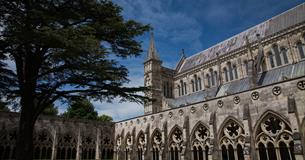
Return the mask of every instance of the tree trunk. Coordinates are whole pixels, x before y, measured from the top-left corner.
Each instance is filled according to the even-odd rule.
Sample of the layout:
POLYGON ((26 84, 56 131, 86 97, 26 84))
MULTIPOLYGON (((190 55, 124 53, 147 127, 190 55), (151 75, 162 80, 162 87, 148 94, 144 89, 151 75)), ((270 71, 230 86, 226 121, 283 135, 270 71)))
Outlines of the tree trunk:
POLYGON ((33 133, 35 121, 36 119, 34 115, 34 106, 33 101, 30 100, 33 98, 28 97, 27 98, 23 98, 21 99, 21 103, 22 107, 19 122, 19 128, 17 137, 16 150, 16 160, 29 160, 33 159, 33 133))

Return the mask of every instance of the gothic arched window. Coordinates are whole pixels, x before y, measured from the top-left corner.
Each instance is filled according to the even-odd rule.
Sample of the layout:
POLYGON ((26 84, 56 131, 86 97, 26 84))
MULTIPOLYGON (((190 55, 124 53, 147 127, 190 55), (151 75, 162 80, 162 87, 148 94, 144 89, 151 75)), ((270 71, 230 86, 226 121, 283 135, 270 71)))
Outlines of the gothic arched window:
POLYGON ((181 90, 181 95, 184 95, 184 84, 182 80, 180 80, 181 90))
POLYGON ((158 129, 157 129, 153 132, 152 137, 152 146, 153 156, 153 160, 159 160, 160 154, 160 150, 163 142, 162 141, 162 134, 160 130, 158 129))
POLYGON ((198 82, 199 90, 202 90, 202 84, 201 79, 202 78, 198 77, 198 82))
POLYGON ((209 74, 206 74, 207 83, 208 87, 211 87, 211 79, 209 74))
POLYGON ((303 59, 305 58, 305 53, 304 48, 305 48, 303 43, 300 41, 299 40, 296 44, 299 54, 300 58, 303 59))
POLYGON ((247 76, 249 74, 249 70, 248 61, 246 59, 244 62, 244 68, 247 76))
POLYGON ((194 80, 191 80, 192 92, 195 92, 195 89, 194 80))
POLYGON ((237 79, 238 79, 238 73, 236 65, 233 65, 234 78, 237 79))
POLYGON ((140 134, 139 132, 137 140, 137 144, 138 152, 137 150, 138 154, 138 160, 144 160, 143 156, 144 154, 144 150, 146 142, 145 135, 142 130, 141 132, 140 130, 140 134))
POLYGON ((198 125, 195 125, 194 129, 192 132, 191 142, 193 150, 193 160, 208 160, 209 142, 210 137, 210 133, 207 127, 204 125, 200 123, 196 124, 198 125))
POLYGON ((59 135, 59 137, 57 145, 57 154, 56 159, 75 159, 76 157, 76 151, 77 141, 74 135, 70 133, 65 133, 67 134, 59 135))
POLYGON ((231 62, 228 62, 227 64, 228 68, 229 76, 230 81, 234 79, 233 74, 233 70, 231 62))
POLYGON ((228 76, 228 72, 226 67, 224 67, 223 70, 224 75, 225 79, 225 82, 228 82, 229 81, 228 76))
POLYGON ((175 126, 171 132, 170 137, 170 141, 169 145, 170 149, 170 160, 180 160, 180 154, 182 146, 183 138, 183 133, 181 129, 176 126, 176 128, 175 126))
POLYGON ((271 68, 275 67, 274 58, 273 54, 271 53, 273 52, 268 52, 267 55, 268 55, 269 61, 271 68))
POLYGON ((272 113, 268 113, 263 118, 259 124, 258 123, 256 134, 256 139, 255 137, 256 142, 255 146, 256 146, 259 156, 260 160, 291 160, 295 160, 294 154, 293 151, 293 144, 292 131, 289 125, 286 123, 280 118, 272 113))
POLYGON ((287 64, 288 63, 287 50, 285 47, 281 47, 280 50, 280 54, 284 64, 287 64))
POLYGON ((178 87, 178 95, 181 96, 181 88, 179 84, 178 87))
POLYGON ((243 148, 245 140, 244 130, 240 124, 234 120, 233 119, 229 119, 223 124, 225 124, 220 133, 220 148, 222 151, 222 156, 223 160, 228 160, 235 159, 242 160, 244 159, 243 148))
POLYGON ((81 145, 82 153, 81 155, 82 159, 95 159, 95 148, 96 146, 95 141, 93 137, 96 137, 92 135, 83 135, 81 140, 82 142, 82 147, 81 145))
POLYGON ((185 81, 184 84, 184 93, 187 94, 187 85, 185 81))
POLYGON ((278 45, 276 44, 275 43, 272 47, 272 49, 274 53, 277 66, 281 66, 282 64, 281 58, 278 45))
POLYGON ((34 151, 33 155, 34 159, 51 159, 52 153, 52 151, 53 143, 51 134, 46 130, 41 130, 43 131, 35 132, 33 138, 34 147, 34 151))
POLYGON ((198 79, 197 75, 194 75, 195 85, 195 91, 198 91, 198 79))

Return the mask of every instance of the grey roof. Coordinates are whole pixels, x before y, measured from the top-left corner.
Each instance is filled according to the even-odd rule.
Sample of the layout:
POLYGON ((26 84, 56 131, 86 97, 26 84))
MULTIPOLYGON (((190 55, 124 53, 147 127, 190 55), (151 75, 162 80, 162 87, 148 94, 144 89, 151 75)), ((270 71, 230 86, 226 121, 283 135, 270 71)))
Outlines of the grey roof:
MULTIPOLYGON (((184 105, 195 103, 206 100, 210 97, 218 97, 236 93, 242 92, 250 89, 250 84, 251 82, 249 77, 238 80, 226 83, 219 87, 218 91, 216 87, 210 89, 204 90, 185 96, 180 97, 173 99, 168 99, 169 105, 174 108, 183 106, 184 105)), ((263 86, 282 81, 286 79, 294 78, 298 77, 305 76, 305 61, 302 61, 295 64, 292 64, 277 68, 268 71, 263 73, 259 74, 257 80, 257 85, 259 86, 263 86)))
POLYGON ((246 37, 248 37, 249 43, 254 43, 257 39, 255 34, 260 34, 261 38, 263 38, 274 34, 280 31, 301 23, 305 21, 305 3, 300 5, 287 11, 268 20, 249 29, 230 38, 207 49, 185 59, 182 64, 176 69, 178 73, 188 70, 204 63, 212 59, 216 58, 216 53, 219 53, 219 55, 223 55, 229 52, 237 49, 242 47, 246 45, 246 37))

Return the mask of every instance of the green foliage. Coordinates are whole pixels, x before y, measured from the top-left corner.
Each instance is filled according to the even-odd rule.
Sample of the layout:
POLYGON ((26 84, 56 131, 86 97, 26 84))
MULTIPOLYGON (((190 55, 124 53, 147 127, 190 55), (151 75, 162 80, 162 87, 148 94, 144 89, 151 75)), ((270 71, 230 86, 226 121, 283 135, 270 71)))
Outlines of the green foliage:
POLYGON ((49 115, 54 116, 58 115, 58 111, 57 107, 56 107, 52 104, 48 106, 43 110, 42 114, 45 115, 49 115))
POLYGON ((97 120, 103 122, 112 122, 113 120, 113 118, 111 116, 103 114, 104 115, 98 116, 97 120))
POLYGON ((72 101, 72 102, 68 108, 67 107, 67 112, 63 113, 63 117, 70 118, 76 118, 83 119, 96 120, 98 117, 98 113, 94 110, 94 106, 86 99, 79 99, 72 101))

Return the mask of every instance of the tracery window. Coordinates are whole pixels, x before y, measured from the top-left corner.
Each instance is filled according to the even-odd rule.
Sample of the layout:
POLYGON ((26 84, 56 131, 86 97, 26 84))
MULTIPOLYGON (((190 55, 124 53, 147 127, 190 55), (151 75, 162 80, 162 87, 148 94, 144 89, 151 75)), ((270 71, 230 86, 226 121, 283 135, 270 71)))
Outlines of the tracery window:
POLYGON ((244 63, 244 68, 247 76, 249 73, 249 65, 247 60, 245 60, 244 63))
POLYGON ((304 52, 305 48, 305 45, 300 41, 299 40, 296 44, 299 54, 300 58, 303 59, 305 58, 305 50, 304 52))
POLYGON ((207 127, 204 125, 200 123, 199 124, 195 126, 195 130, 191 133, 193 133, 191 140, 192 138, 192 142, 193 154, 193 160, 208 160, 209 145, 209 141, 210 133, 207 127))
POLYGON ((94 138, 91 138, 95 136, 90 135, 83 135, 82 138, 82 151, 81 155, 82 159, 95 159, 95 148, 96 146, 94 138))
POLYGON ((195 87, 194 82, 195 81, 191 80, 192 92, 195 92, 195 87))
POLYGON ((276 44, 275 43, 272 47, 273 52, 274 52, 276 63, 277 66, 281 66, 282 64, 281 58, 278 45, 276 44))
POLYGON ((174 127, 173 131, 171 132, 170 139, 170 160, 179 160, 180 158, 179 159, 182 149, 183 138, 183 134, 182 130, 177 127, 174 127))
MULTIPOLYGON (((101 143, 100 141, 101 147, 101 151, 102 153, 101 152, 102 159, 113 159, 113 141, 108 137, 112 137, 109 135, 101 135, 101 143)), ((118 141, 121 138, 117 138, 118 141)))
POLYGON ((33 156, 34 159, 51 159, 52 153, 52 147, 53 143, 51 134, 46 130, 41 130, 43 131, 36 132, 34 133, 33 140, 34 145, 33 156))
POLYGON ((274 68, 275 66, 274 60, 274 56, 273 56, 272 52, 269 52, 267 53, 269 61, 271 68, 274 68))
POLYGON ((138 156, 138 160, 144 160, 144 159, 143 155, 144 157, 145 146, 146 142, 145 135, 142 130, 141 132, 140 130, 140 132, 137 139, 137 144, 138 142, 137 146, 138 150, 137 149, 138 156))
POLYGON ((225 79, 225 82, 228 82, 229 81, 228 76, 228 71, 226 67, 224 67, 223 70, 224 75, 225 79))
POLYGON ((15 157, 16 142, 17 134, 17 130, 12 130, 8 131, 4 129, 0 131, 0 159, 14 159, 15 157))
POLYGON ((285 47, 281 47, 280 50, 280 52, 281 58, 284 64, 286 64, 290 61, 288 61, 287 53, 287 49, 285 47))
POLYGON ((75 159, 76 157, 76 151, 77 141, 74 135, 70 133, 65 133, 67 134, 59 135, 57 146, 57 152, 56 159, 75 159))
POLYGON ((125 152, 125 156, 126 160, 130 160, 130 155, 131 153, 130 152, 132 148, 133 143, 133 139, 131 135, 129 134, 131 133, 127 133, 126 138, 125 144, 126 144, 125 152))
POLYGON ((227 63, 229 75, 230 81, 234 79, 233 74, 233 70, 231 62, 229 62, 227 63))
POLYGON ((162 139, 162 133, 157 129, 153 132, 152 137, 152 150, 153 160, 159 160, 161 148, 163 144, 162 139))
POLYGON ((244 160, 243 148, 244 146, 245 141, 244 130, 240 124, 234 120, 230 119, 225 123, 225 125, 220 134, 220 147, 222 155, 222 160, 233 160, 231 159, 238 160, 244 160))
POLYGON ((293 149, 294 143, 293 144, 292 131, 290 127, 290 126, 277 116, 273 114, 269 113, 262 120, 258 125, 258 128, 256 132, 256 148, 259 156, 258 156, 260 160, 295 160, 293 149))
POLYGON ((238 73, 236 65, 233 65, 234 78, 237 79, 238 79, 238 73))

